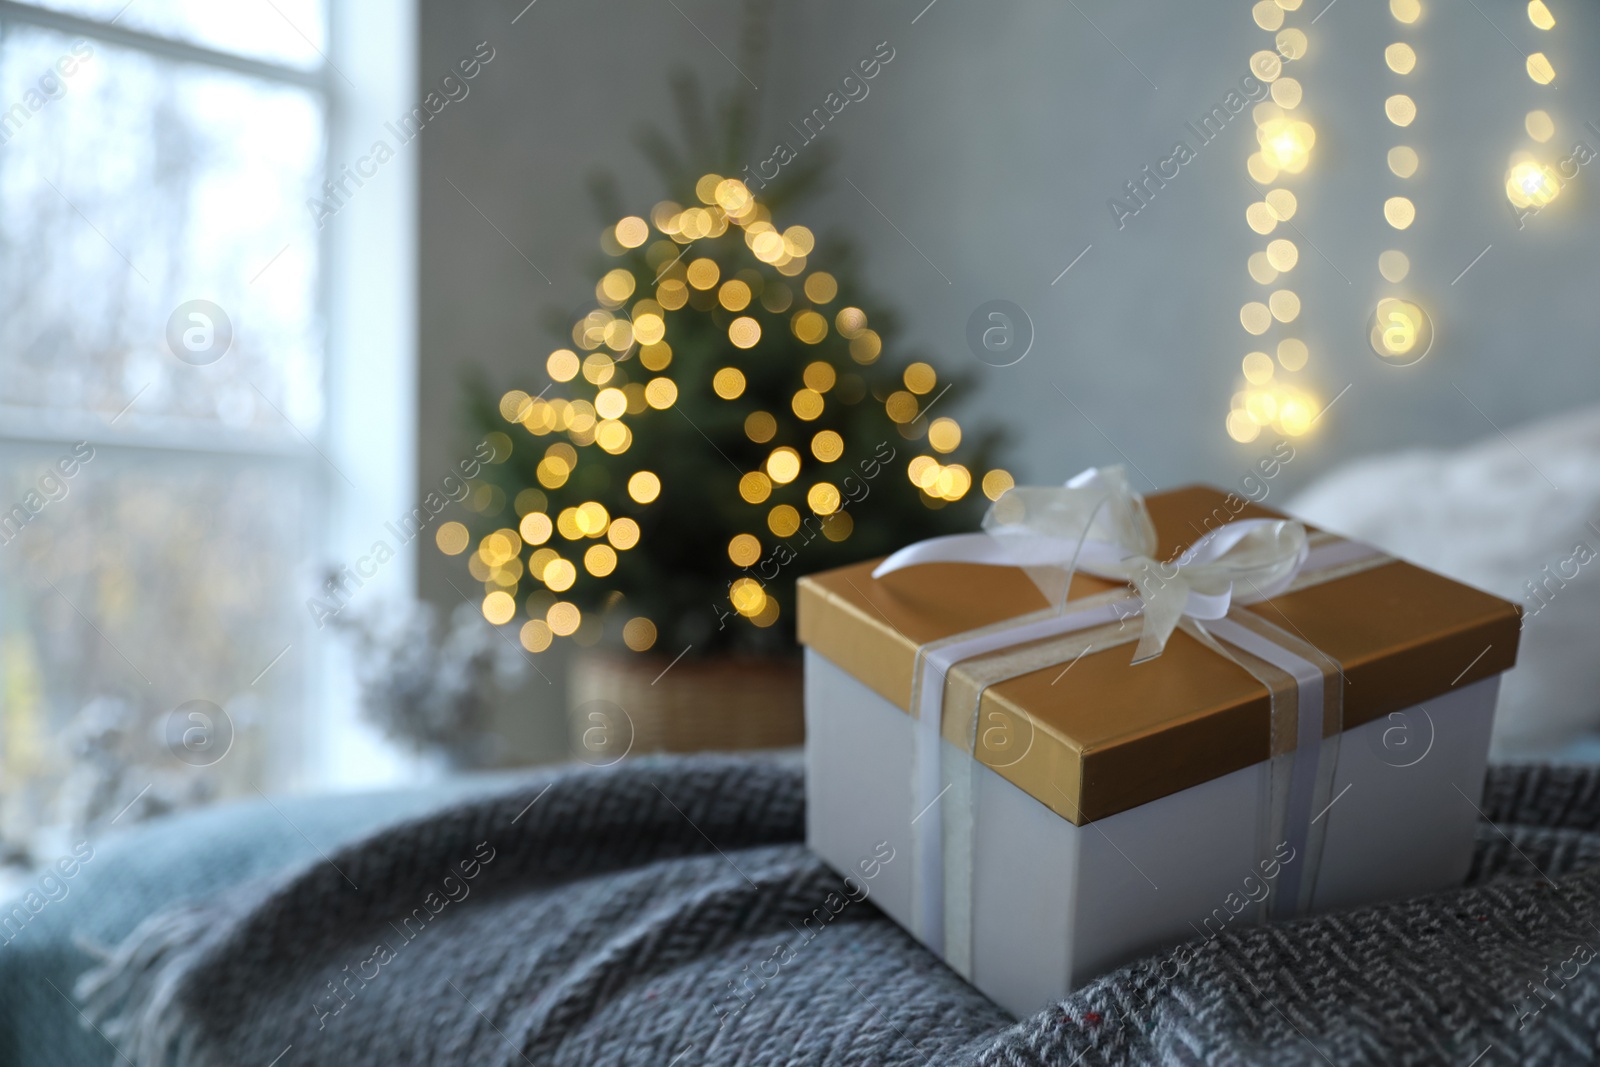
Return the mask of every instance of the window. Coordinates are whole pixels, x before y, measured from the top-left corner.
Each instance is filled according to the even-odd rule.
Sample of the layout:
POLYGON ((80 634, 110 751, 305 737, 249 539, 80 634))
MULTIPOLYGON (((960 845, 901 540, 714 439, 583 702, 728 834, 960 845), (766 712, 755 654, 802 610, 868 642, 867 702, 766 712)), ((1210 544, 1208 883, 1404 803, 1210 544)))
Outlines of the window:
MULTIPOLYGON (((202 772, 223 793, 303 779, 309 720, 324 711, 326 634, 310 634, 304 603, 324 562, 338 557, 339 528, 359 482, 368 508, 396 511, 394 467, 408 461, 409 408, 373 440, 369 416, 343 419, 335 401, 352 371, 337 355, 352 318, 379 305, 395 316, 407 257, 387 274, 346 285, 340 275, 342 236, 307 209, 340 142, 339 117, 386 109, 410 87, 388 71, 414 29, 391 31, 392 43, 363 41, 369 59, 334 64, 329 15, 323 0, 48 0, 0 7, 0 806, 9 822, 48 819, 48 796, 72 764, 69 743, 84 753, 113 748, 146 766, 182 770, 162 751, 186 736, 204 752, 227 756, 202 772), (378 88, 358 93, 348 78, 360 63, 386 67, 378 88), (222 707, 226 722, 203 722, 182 709, 193 700, 222 707), (366 452, 341 460, 348 424, 361 427, 366 452), (381 474, 363 479, 358 468, 376 445, 386 460, 381 474), (108 735, 116 707, 127 709, 120 733, 108 735)), ((410 176, 402 173, 346 220, 358 232, 409 233, 410 176)), ((397 355, 385 370, 405 377, 409 366, 397 355)))

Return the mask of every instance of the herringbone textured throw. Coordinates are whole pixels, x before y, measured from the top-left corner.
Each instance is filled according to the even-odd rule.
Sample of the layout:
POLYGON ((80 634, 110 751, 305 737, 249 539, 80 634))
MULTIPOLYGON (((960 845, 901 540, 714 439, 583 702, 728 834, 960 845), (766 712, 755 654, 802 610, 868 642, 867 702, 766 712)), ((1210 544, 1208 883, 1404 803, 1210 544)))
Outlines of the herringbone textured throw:
POLYGON ((804 795, 798 766, 761 758, 642 759, 608 771, 548 774, 513 792, 390 829, 273 881, 149 921, 78 989, 90 1013, 139 1065, 492 1065, 895 1064, 1076 1065, 1133 1064, 1569 1064, 1597 1059, 1600 1006, 1600 775, 1584 768, 1499 767, 1490 774, 1480 846, 1467 888, 1420 899, 1266 927, 1231 929, 1108 975, 1060 1004, 1015 1022, 928 954, 802 846, 804 795))

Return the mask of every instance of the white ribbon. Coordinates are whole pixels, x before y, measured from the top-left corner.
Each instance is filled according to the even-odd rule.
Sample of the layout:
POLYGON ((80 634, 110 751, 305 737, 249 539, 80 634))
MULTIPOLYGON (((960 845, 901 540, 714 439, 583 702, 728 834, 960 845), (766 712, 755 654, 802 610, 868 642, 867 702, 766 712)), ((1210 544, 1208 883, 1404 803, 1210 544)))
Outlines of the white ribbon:
POLYGON ((1140 495, 1130 485, 1121 467, 1085 470, 1061 487, 1014 487, 1003 494, 984 516, 984 533, 945 536, 915 543, 892 554, 872 572, 874 579, 909 566, 941 562, 959 562, 1023 568, 1055 608, 1063 610, 1074 570, 1130 584, 1138 595, 1145 626, 1134 655, 1135 663, 1159 656, 1182 617, 1211 621, 1225 617, 1232 604, 1263 601, 1287 589, 1306 562, 1308 548, 1305 528, 1292 520, 1266 519, 1235 520, 1207 532, 1179 557, 1165 562, 1156 559, 1158 536, 1140 495))
MULTIPOLYGON (((1158 656, 1182 617, 1207 621, 1222 639, 1269 662, 1295 678, 1299 712, 1283 825, 1300 856, 1318 851, 1307 847, 1312 796, 1332 770, 1321 766, 1323 667, 1225 618, 1232 604, 1262 601, 1288 589, 1313 555, 1303 526, 1288 520, 1235 520, 1205 534, 1180 556, 1164 564, 1154 558, 1158 538, 1141 496, 1132 489, 1120 467, 1087 470, 1058 488, 1016 487, 1006 492, 984 517, 984 533, 933 538, 902 548, 873 570, 874 579, 905 567, 941 561, 1022 567, 1051 602, 1052 609, 941 642, 924 650, 912 707, 918 719, 913 772, 915 865, 914 926, 920 938, 963 974, 971 977, 970 910, 970 855, 947 857, 939 800, 945 794, 941 729, 944 677, 957 662, 1013 646, 1142 615, 1143 627, 1134 662, 1158 656), (1137 595, 1125 599, 1097 597, 1070 611, 1066 596, 1074 570, 1129 583, 1137 595), (957 900, 947 900, 946 882, 957 887, 957 900), (964 876, 946 867, 954 857, 964 876)), ((1317 548, 1310 570, 1327 573, 1382 556, 1369 546, 1339 541, 1317 548)), ((1315 876, 1303 880, 1298 866, 1275 907, 1287 915, 1302 912, 1308 903, 1315 876)), ((961 800, 974 802, 969 780, 961 800)))

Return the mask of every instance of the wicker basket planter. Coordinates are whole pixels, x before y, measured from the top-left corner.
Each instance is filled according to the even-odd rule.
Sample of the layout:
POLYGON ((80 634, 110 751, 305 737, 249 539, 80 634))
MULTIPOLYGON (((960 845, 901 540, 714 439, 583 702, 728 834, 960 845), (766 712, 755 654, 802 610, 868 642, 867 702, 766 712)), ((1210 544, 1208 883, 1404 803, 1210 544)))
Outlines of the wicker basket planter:
POLYGON ((672 663, 670 658, 588 649, 576 656, 570 680, 569 723, 574 756, 589 763, 611 763, 627 754, 782 747, 802 744, 804 734, 801 662, 797 659, 730 658, 672 663))

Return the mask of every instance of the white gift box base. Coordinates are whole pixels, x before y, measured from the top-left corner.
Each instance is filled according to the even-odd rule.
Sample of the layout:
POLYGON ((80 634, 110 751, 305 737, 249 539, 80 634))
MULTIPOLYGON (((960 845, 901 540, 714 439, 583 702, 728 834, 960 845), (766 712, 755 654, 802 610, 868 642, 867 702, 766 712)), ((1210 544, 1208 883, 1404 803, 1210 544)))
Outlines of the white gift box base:
MULTIPOLYGON (((1246 878, 1260 884, 1258 828, 1269 769, 1265 761, 1079 828, 981 764, 974 770, 973 984, 1004 1008, 1024 1017, 1121 964, 1208 932, 1254 921, 1260 908, 1228 909, 1247 894, 1246 878)), ((1316 888, 1312 911, 1326 911, 1434 891, 1461 883, 1471 861, 1499 676, 1460 687, 1413 709, 1345 731, 1339 749, 1316 888)), ((885 840, 896 852, 871 884, 871 900, 913 933, 912 772, 915 722, 911 717, 815 651, 807 650, 805 673, 807 832, 808 846, 847 876, 885 840)))

